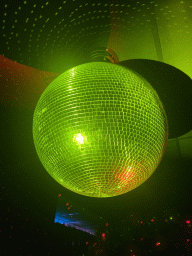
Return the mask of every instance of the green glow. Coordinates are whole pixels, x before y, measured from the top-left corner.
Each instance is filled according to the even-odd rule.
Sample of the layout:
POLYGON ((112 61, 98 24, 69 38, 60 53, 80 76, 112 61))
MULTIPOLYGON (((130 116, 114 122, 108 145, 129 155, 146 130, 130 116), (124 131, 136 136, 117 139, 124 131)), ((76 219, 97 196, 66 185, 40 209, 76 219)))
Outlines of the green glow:
POLYGON ((34 111, 33 124, 33 135, 35 147, 40 160, 47 171, 58 183, 70 190, 80 194, 92 197, 110 197, 120 195, 132 190, 140 185, 150 177, 160 163, 165 149, 168 136, 168 127, 166 115, 161 102, 156 92, 146 80, 132 71, 118 65, 102 62, 93 62, 78 66, 65 72, 58 77, 49 85, 40 98, 34 111))

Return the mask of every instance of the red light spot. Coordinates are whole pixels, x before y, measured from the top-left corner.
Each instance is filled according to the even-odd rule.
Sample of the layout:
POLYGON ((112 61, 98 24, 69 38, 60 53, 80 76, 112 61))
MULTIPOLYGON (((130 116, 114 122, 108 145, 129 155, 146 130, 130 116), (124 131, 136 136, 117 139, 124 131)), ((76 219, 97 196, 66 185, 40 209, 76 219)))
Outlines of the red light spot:
POLYGON ((57 196, 60 197, 62 195, 60 194, 57 196))
POLYGON ((107 223, 104 225, 108 227, 108 223, 107 223))
POLYGON ((69 204, 70 203, 65 204, 68 206, 69 204))
POLYGON ((153 218, 151 221, 152 222, 154 222, 153 218))
POLYGON ((89 242, 86 242, 86 246, 88 243, 89 242))
POLYGON ((105 241, 106 241, 106 234, 104 233, 102 233, 102 240, 105 241))
POLYGON ((190 224, 190 220, 188 220, 187 219, 186 224, 190 224))
POLYGON ((126 169, 120 173, 118 173, 118 177, 117 177, 120 181, 124 181, 128 180, 132 175, 133 177, 133 173, 130 168, 126 167, 128 168, 124 168, 126 169))

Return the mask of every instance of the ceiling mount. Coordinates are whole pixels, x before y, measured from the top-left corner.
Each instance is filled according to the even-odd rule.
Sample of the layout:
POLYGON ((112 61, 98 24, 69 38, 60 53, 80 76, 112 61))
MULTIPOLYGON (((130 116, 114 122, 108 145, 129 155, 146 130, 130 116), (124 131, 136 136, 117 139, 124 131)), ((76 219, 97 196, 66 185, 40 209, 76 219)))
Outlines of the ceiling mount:
POLYGON ((119 59, 116 53, 111 49, 104 47, 97 47, 93 49, 87 54, 87 62, 108 62, 112 63, 117 64, 119 63, 119 59))

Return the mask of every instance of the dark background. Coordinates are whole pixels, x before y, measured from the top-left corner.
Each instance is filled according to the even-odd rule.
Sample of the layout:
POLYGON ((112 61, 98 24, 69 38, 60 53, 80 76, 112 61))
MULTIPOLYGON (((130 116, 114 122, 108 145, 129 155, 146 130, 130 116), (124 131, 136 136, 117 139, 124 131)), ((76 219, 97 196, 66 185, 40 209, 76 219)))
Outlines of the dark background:
MULTIPOLYGON (((64 6, 62 1, 46 1, 39 1, 34 8, 34 1, 3 1, 1 1, 1 22, 2 31, 0 45, 1 60, 0 65, 0 93, 1 99, 0 120, 0 166, 1 174, 0 181, 1 185, 0 204, 0 227, 1 255, 8 255, 136 255, 191 255, 191 228, 192 208, 191 204, 192 188, 192 131, 178 138, 168 140, 167 148, 162 161, 151 177, 142 185, 126 194, 111 198, 91 198, 79 195, 64 188, 51 178, 43 167, 35 151, 32 134, 32 123, 34 109, 39 97, 51 80, 42 80, 48 77, 52 79, 69 68, 82 64, 86 61, 86 52, 90 51, 93 46, 109 46, 118 54, 120 60, 143 58, 163 61, 178 68, 190 76, 187 60, 184 66, 179 66, 179 59, 175 56, 174 63, 165 58, 169 48, 165 49, 165 38, 155 39, 155 25, 160 31, 158 18, 160 7, 164 10, 178 10, 178 20, 183 12, 189 18, 191 13, 191 5, 189 1, 185 2, 182 8, 179 0, 173 5, 168 1, 159 1, 146 4, 142 7, 142 2, 128 1, 123 2, 118 1, 114 2, 129 5, 128 14, 123 7, 109 6, 112 2, 101 3, 101 7, 95 6, 85 6, 85 2, 78 1, 66 1, 64 6), (60 199, 67 204, 75 206, 81 211, 93 212, 105 221, 97 229, 95 236, 54 222, 57 206, 60 199), (141 30, 138 23, 138 17, 148 12, 148 8, 155 10, 155 16, 158 21, 156 25, 151 20, 149 28, 154 39, 148 52, 149 45, 139 45, 144 55, 138 52, 136 43, 134 49, 130 51, 130 45, 134 35, 139 38, 145 35, 145 29, 141 30), (90 20, 80 24, 73 24, 72 19, 83 19, 78 17, 84 13, 88 16, 90 11, 93 18, 101 15, 100 8, 105 16, 96 20, 90 20), (125 30, 124 35, 121 29, 124 25, 130 28, 130 34, 125 30), (55 15, 60 6, 63 6, 62 14, 55 15), (28 66, 35 72, 29 75, 28 66), (37 16, 37 24, 33 27, 34 22, 37 16), (57 38, 58 34, 64 33, 61 37, 57 38), (24 21, 29 17, 29 24, 24 21), (80 26, 84 28, 80 34, 80 26), (45 22, 50 17, 50 23, 45 22), (41 73, 35 73, 36 68, 41 73), (36 40, 41 33, 39 41, 36 40), (76 13, 70 14, 77 9, 76 13), (43 21, 39 18, 41 14, 43 21), (110 14, 113 8, 114 13, 110 14)), ((187 54, 181 49, 178 56, 187 54)), ((165 23, 162 17, 162 26, 169 27, 165 23)), ((186 40, 186 48, 189 44, 190 40, 186 40)), ((188 59, 192 57, 189 50, 188 59)), ((67 211, 72 213, 72 208, 67 211)), ((89 0, 89 4, 95 3, 89 0)))

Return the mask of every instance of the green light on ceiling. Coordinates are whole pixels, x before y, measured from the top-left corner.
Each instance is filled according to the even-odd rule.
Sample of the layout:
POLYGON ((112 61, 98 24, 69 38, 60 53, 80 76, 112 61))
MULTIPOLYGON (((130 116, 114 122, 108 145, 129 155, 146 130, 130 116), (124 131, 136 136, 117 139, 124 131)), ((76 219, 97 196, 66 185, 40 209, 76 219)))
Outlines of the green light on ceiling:
POLYGON ((132 71, 118 65, 102 62, 93 62, 78 66, 65 72, 58 77, 49 85, 40 98, 34 111, 33 124, 33 135, 35 147, 40 160, 47 171, 59 184, 72 191, 86 196, 95 197, 111 197, 123 194, 134 189, 146 181, 157 168, 165 151, 168 137, 168 127, 167 118, 161 102, 156 92, 146 80, 132 71))

